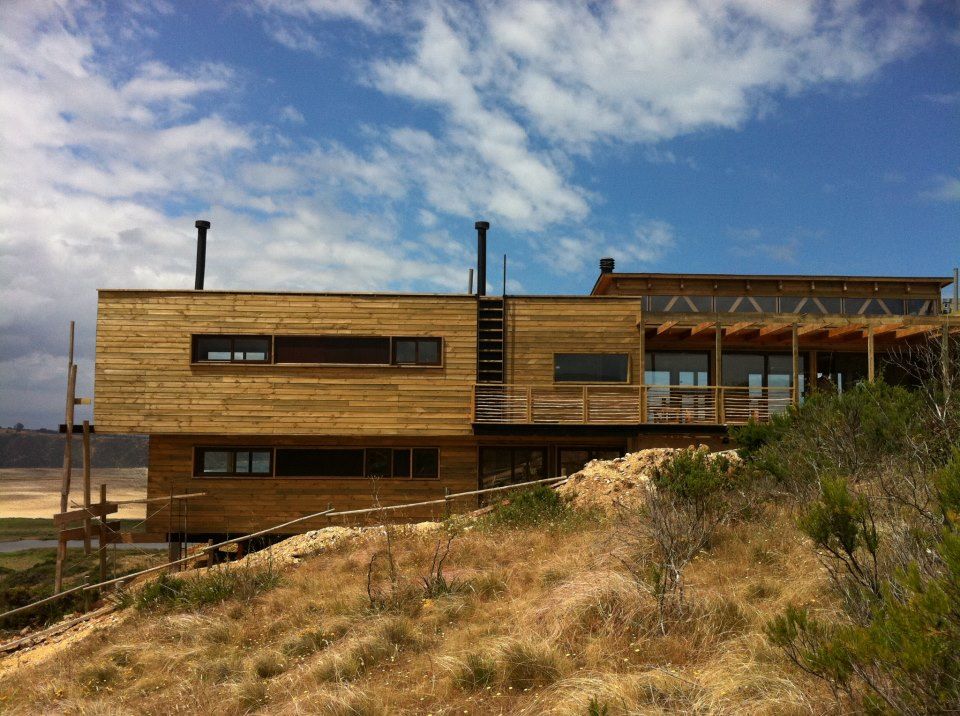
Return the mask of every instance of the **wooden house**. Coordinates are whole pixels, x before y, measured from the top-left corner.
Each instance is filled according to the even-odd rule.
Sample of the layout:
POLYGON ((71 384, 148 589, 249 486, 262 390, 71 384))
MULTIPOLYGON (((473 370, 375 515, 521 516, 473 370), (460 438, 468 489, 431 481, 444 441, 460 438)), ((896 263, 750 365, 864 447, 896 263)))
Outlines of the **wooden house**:
MULTIPOLYGON (((822 276, 768 276, 616 273, 612 259, 605 259, 589 296, 449 294, 337 293, 189 290, 100 290, 97 321, 95 419, 97 432, 149 434, 149 497, 206 492, 181 514, 153 517, 147 527, 194 538, 252 531, 333 506, 339 509, 370 507, 374 490, 381 505, 399 504, 487 486, 574 472, 590 459, 611 457, 644 447, 726 442, 728 426, 770 418, 825 383, 841 390, 878 375, 891 348, 960 329, 960 317, 944 314, 940 295, 950 278, 822 276)), ((481 249, 479 286, 486 286, 481 249)))

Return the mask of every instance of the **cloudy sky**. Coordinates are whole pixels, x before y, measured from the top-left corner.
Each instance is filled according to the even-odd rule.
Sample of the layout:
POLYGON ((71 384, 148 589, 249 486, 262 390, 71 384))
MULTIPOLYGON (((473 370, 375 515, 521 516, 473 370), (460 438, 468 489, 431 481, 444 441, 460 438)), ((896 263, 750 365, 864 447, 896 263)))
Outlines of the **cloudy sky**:
MULTIPOLYGON (((593 284, 599 256, 615 256, 620 270, 944 275, 960 262, 960 22, 954 1, 650 0, 588 4, 573 0, 464 3, 345 0, 139 1, 84 3, 65 0, 0 2, 0 425, 54 426, 62 417, 67 321, 77 319, 81 394, 91 394, 97 287, 192 288, 196 217, 212 220, 206 286, 228 289, 463 291, 474 256, 473 220, 491 220, 490 260, 509 254, 509 292, 584 293, 593 284)), ((501 291, 499 271, 492 271, 491 290, 501 291)))

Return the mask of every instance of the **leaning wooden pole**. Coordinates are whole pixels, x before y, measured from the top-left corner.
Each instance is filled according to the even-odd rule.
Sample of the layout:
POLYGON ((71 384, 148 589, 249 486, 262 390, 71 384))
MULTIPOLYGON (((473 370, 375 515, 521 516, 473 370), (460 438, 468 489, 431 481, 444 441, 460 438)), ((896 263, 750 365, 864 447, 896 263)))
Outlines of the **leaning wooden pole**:
MULTIPOLYGON (((74 344, 75 322, 71 321, 70 326, 68 353, 68 375, 65 408, 65 421, 66 425, 60 506, 60 513, 66 512, 68 508, 72 465, 72 439, 77 367, 74 362, 74 344)), ((59 593, 62 588, 63 566, 66 555, 66 541, 61 535, 58 539, 54 592, 59 593)))
POLYGON ((83 441, 82 445, 83 465, 83 507, 88 510, 88 515, 84 521, 84 550, 86 555, 91 555, 91 544, 92 522, 89 513, 89 509, 91 506, 91 457, 90 434, 90 425, 88 420, 83 420, 83 441))

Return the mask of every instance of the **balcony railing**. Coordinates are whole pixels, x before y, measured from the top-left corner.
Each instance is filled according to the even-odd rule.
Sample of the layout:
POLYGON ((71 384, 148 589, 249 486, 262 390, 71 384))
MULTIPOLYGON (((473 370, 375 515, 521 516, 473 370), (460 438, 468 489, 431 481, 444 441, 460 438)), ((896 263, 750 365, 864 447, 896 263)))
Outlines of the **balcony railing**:
POLYGON ((789 387, 661 386, 648 385, 634 386, 585 385, 581 386, 545 385, 535 386, 482 384, 474 386, 473 422, 487 424, 598 424, 742 424, 752 420, 762 422, 787 409, 794 399, 794 390, 789 387))

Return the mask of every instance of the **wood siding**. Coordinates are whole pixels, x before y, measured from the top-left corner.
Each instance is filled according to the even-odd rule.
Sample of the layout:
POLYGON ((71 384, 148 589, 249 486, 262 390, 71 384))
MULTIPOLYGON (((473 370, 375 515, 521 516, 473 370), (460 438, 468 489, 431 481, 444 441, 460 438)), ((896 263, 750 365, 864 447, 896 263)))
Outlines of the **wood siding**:
POLYGON ((552 385, 554 381, 554 353, 626 353, 630 355, 630 383, 638 383, 644 363, 639 354, 640 343, 637 322, 640 315, 640 304, 637 298, 555 297, 508 297, 506 308, 507 358, 507 382, 522 385, 535 384, 552 385))
MULTIPOLYGON (((251 532, 323 510, 331 503, 337 510, 363 509, 374 506, 373 496, 374 482, 365 478, 279 478, 193 477, 194 447, 214 444, 239 446, 251 444, 250 438, 211 439, 202 435, 167 436, 155 435, 150 438, 148 493, 153 498, 174 494, 206 492, 207 496, 189 500, 186 509, 186 532, 195 533, 251 532)), ((257 447, 286 446, 439 447, 440 475, 438 479, 391 478, 375 481, 378 497, 382 506, 443 498, 445 487, 452 493, 477 489, 477 448, 472 440, 389 438, 291 438, 255 439, 257 447)), ((170 527, 169 510, 163 509, 148 519, 147 532, 166 532, 170 527)), ((443 505, 412 510, 396 517, 401 520, 434 516, 443 514, 443 505)), ((290 532, 301 532, 328 525, 324 517, 297 525, 290 532)), ((183 515, 176 515, 172 528, 176 533, 183 530, 183 515)), ((153 513, 159 506, 154 502, 149 507, 153 513)))
POLYGON ((470 435, 470 389, 476 374, 476 300, 470 296, 335 295, 170 291, 105 291, 100 292, 97 327, 95 421, 99 433, 299 435, 470 435), (191 336, 195 334, 232 334, 438 336, 445 340, 442 367, 382 366, 303 366, 220 364, 191 364, 191 336))

